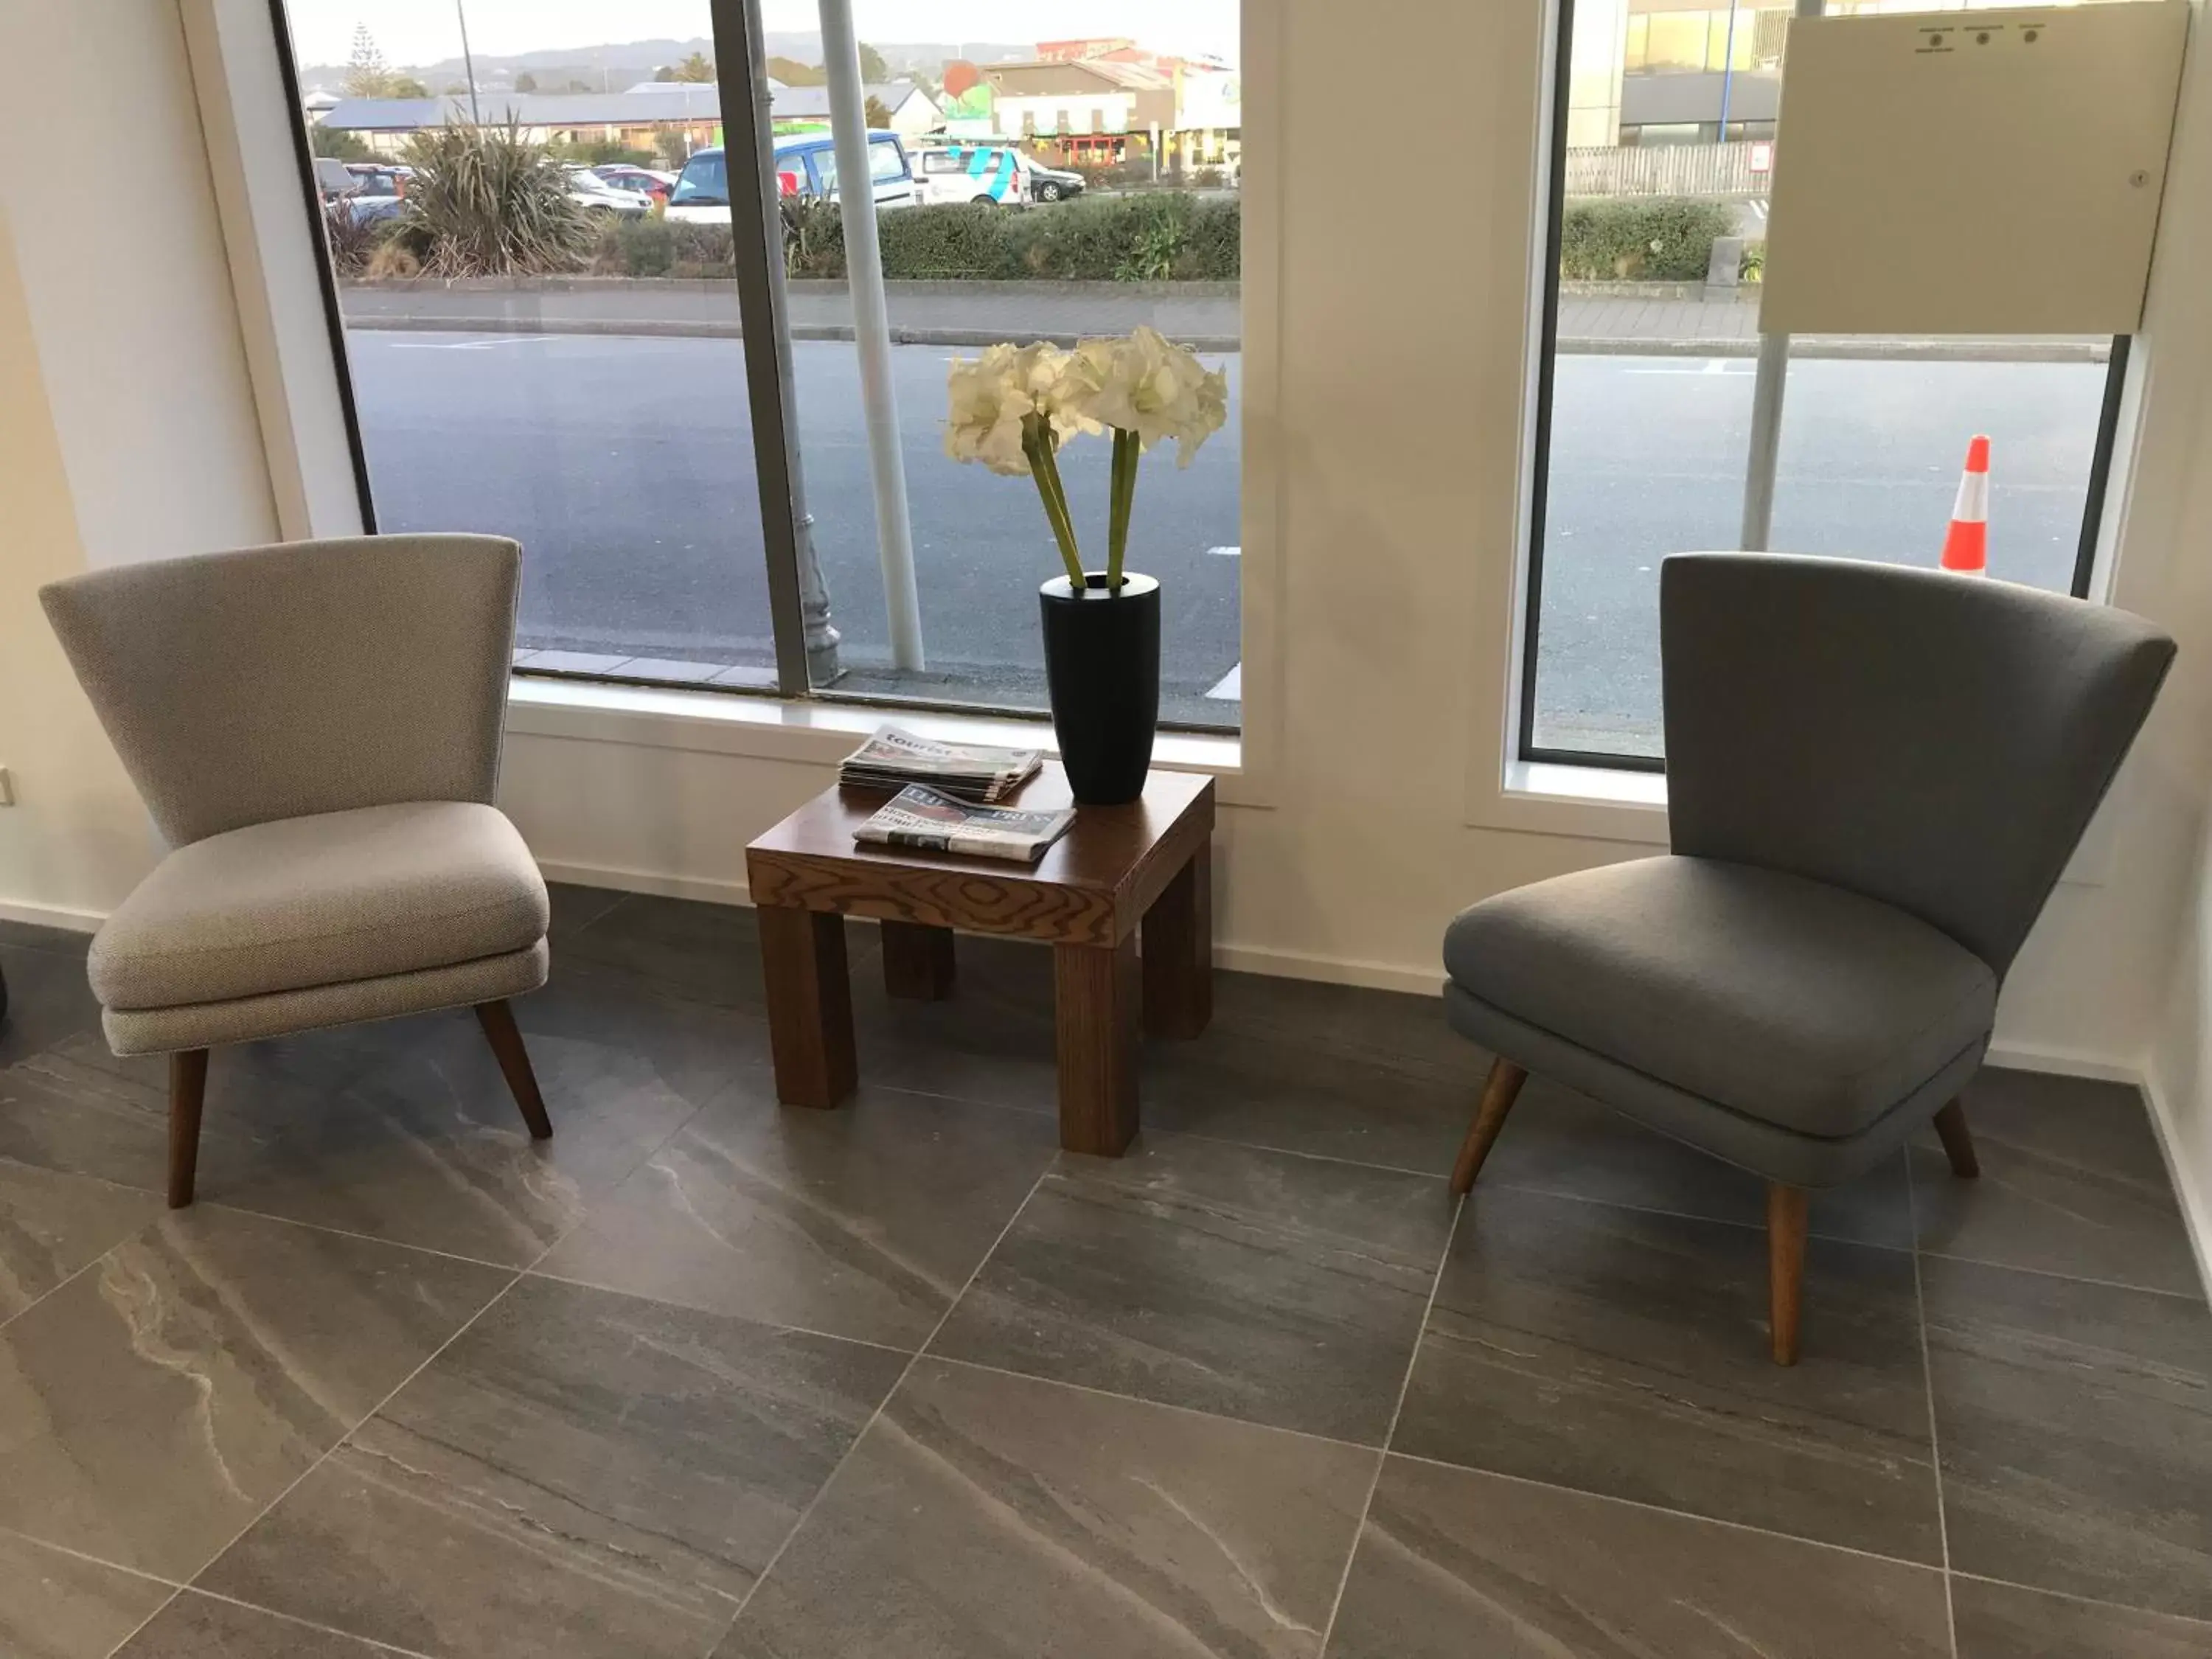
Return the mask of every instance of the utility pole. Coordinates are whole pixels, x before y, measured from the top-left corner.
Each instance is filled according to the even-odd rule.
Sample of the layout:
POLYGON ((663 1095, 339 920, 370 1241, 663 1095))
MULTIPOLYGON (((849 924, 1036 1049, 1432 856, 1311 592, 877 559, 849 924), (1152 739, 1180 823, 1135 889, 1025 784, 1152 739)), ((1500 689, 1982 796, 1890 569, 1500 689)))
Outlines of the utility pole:
POLYGON ((459 27, 465 74, 468 87, 472 124, 481 127, 481 117, 477 97, 477 78, 466 27, 464 0, 455 0, 457 18, 459 27))
MULTIPOLYGON (((1761 331, 1753 387, 1740 545, 1743 551, 1769 551, 1784 398, 1790 351, 1789 335, 1761 331)), ((1822 15, 1824 0, 1796 0, 1795 18, 1817 18, 1822 15)))
POLYGON ((891 365, 891 344, 876 215, 870 143, 851 0, 820 0, 820 20, 848 273, 869 445, 879 556, 894 664, 902 672, 919 672, 925 665, 910 520, 891 365))

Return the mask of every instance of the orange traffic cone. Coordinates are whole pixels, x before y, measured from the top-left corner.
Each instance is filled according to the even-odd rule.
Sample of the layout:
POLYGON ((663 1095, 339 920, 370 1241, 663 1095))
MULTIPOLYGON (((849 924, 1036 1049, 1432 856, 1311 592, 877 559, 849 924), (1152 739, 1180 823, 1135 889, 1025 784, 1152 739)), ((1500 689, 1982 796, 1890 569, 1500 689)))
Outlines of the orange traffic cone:
POLYGON ((1960 574, 1986 575, 1990 438, 1978 434, 1971 439, 1964 470, 1940 561, 1943 568, 1960 574))

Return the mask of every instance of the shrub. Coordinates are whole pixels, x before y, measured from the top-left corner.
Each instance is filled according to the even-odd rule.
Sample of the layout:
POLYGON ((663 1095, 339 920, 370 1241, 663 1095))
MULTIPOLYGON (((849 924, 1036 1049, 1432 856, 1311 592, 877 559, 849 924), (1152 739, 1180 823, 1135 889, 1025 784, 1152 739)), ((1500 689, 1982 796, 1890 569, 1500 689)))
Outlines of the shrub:
MULTIPOLYGON (((1241 205, 1235 199, 1200 201, 1187 194, 1163 191, 1127 197, 1085 199, 1034 211, 973 204, 944 204, 902 209, 878 217, 878 235, 885 276, 891 280, 1236 280, 1240 273, 1241 205)), ((591 269, 604 274, 646 277, 726 276, 734 269, 730 228, 647 219, 605 228, 591 256, 591 269)), ((841 210, 832 204, 788 199, 781 204, 786 272, 790 278, 843 279, 847 273, 841 210)))
POLYGON ((1747 241, 1745 246, 1740 268, 1740 279, 1745 283, 1762 282, 1765 254, 1765 242, 1762 240, 1747 241))
POLYGON ((386 225, 375 221, 366 221, 357 216, 344 198, 324 204, 324 216, 326 241, 333 269, 341 278, 357 276, 366 269, 385 238, 386 225))
POLYGON ((455 125, 422 131, 409 143, 405 160, 416 170, 392 234, 432 274, 450 276, 533 274, 574 270, 583 264, 598 240, 598 227, 574 196, 564 168, 542 146, 522 140, 516 127, 477 127, 455 125))
POLYGON ((592 270, 601 274, 649 277, 726 277, 734 275, 732 234, 729 226, 674 222, 652 216, 603 224, 591 261, 592 270))
POLYGON ((650 168, 654 166, 659 157, 653 149, 629 147, 614 141, 597 141, 581 143, 556 140, 549 150, 562 164, 592 167, 602 165, 623 164, 650 168))
POLYGON ((1013 222, 1029 217, 1023 211, 986 204, 958 203, 908 208, 884 214, 878 219, 878 236, 885 276, 895 279, 1002 279, 1024 276, 1013 222))
POLYGON ((1723 202, 1686 198, 1609 198, 1566 202, 1562 218, 1560 275, 1569 280, 1700 280, 1706 275, 1713 240, 1732 232, 1735 216, 1723 202))

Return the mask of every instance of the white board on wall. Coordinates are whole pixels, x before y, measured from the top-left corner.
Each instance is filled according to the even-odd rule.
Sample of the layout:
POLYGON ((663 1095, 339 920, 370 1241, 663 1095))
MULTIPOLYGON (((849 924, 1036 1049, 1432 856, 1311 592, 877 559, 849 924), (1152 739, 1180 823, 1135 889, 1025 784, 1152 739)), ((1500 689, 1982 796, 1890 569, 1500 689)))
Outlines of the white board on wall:
POLYGON ((1776 333, 2131 334, 2140 321, 2190 14, 2188 0, 1798 20, 1790 26, 1759 325, 1776 333))

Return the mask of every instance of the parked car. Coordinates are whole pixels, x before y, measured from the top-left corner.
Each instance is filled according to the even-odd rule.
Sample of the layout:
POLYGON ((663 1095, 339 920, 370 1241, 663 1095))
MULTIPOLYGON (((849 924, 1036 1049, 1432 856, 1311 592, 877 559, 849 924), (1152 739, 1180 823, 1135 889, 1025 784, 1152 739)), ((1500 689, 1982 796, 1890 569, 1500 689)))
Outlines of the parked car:
POLYGON ((596 166, 590 170, 603 180, 616 188, 635 191, 656 201, 665 201, 676 181, 677 175, 628 164, 615 163, 596 166))
POLYGON ((1030 159, 1028 165, 1030 178, 1030 199, 1039 202, 1054 202, 1080 194, 1085 189, 1087 181, 1080 172, 1047 167, 1030 159))
MULTIPOLYGON (((825 135, 812 135, 781 141, 774 149, 773 163, 778 194, 784 198, 833 202, 838 199, 836 163, 832 140, 825 135)), ((666 216, 675 221, 726 223, 731 220, 725 149, 718 147, 698 151, 690 157, 670 194, 666 216)), ((872 131, 868 140, 874 198, 878 210, 913 205, 918 189, 909 157, 897 134, 872 131)))
POLYGON ((395 217, 403 210, 405 194, 415 171, 405 166, 358 162, 343 164, 354 185, 343 197, 354 220, 365 223, 395 217))
POLYGON ((571 183, 571 198, 592 212, 621 217, 640 217, 650 211, 651 200, 638 191, 617 188, 598 176, 591 168, 579 166, 567 168, 571 183))
POLYGON ((329 156, 314 157, 314 167, 319 193, 326 204, 353 194, 359 188, 359 182, 343 160, 329 156))
POLYGON ((1028 200, 1029 176, 1034 164, 1010 146, 947 143, 920 150, 920 199, 926 203, 970 202, 1018 205, 1028 200))

